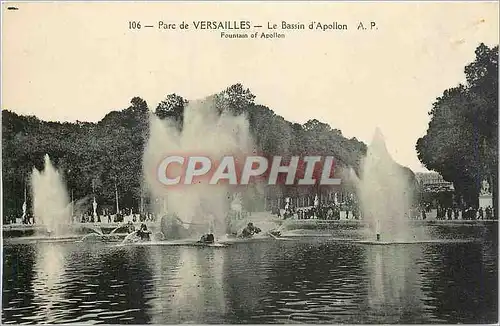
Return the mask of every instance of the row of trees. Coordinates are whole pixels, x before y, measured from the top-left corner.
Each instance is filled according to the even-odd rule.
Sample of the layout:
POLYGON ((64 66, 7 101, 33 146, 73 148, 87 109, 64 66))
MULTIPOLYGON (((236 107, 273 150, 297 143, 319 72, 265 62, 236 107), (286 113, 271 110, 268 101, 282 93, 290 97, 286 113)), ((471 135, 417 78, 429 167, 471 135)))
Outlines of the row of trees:
MULTIPOLYGON (((176 94, 169 94, 153 111, 145 101, 137 96, 132 99, 129 107, 121 111, 109 112, 99 123, 79 122, 74 123, 44 122, 33 116, 22 116, 10 111, 2 111, 3 181, 3 198, 4 216, 16 216, 20 214, 24 196, 24 190, 27 185, 33 168, 43 169, 43 156, 48 153, 53 163, 62 173, 68 188, 76 200, 90 196, 94 190, 99 199, 101 206, 114 206, 116 188, 120 195, 120 207, 132 208, 136 211, 140 204, 140 199, 145 193, 142 183, 142 156, 149 130, 149 115, 152 111, 159 117, 175 121, 179 129, 183 128, 184 111, 188 104, 187 100, 176 94)), ((340 130, 332 129, 329 125, 314 119, 303 124, 291 123, 264 106, 255 103, 255 96, 240 84, 236 84, 213 96, 219 110, 228 110, 235 114, 245 114, 249 121, 251 131, 259 151, 272 155, 306 155, 310 153, 335 156, 338 165, 359 168, 360 159, 366 153, 366 146, 360 141, 343 137, 340 130)), ((288 195, 297 195, 296 187, 279 187, 270 193, 284 192, 288 195)))
POLYGON ((493 192, 493 201, 494 207, 498 207, 497 189, 498 179, 498 46, 490 48, 484 44, 480 44, 475 51, 476 59, 465 67, 466 83, 446 90, 434 103, 429 114, 431 118, 426 135, 417 141, 416 147, 420 161, 429 169, 439 172, 446 181, 453 182, 456 191, 468 205, 477 206, 480 189, 483 180, 488 181, 493 192))

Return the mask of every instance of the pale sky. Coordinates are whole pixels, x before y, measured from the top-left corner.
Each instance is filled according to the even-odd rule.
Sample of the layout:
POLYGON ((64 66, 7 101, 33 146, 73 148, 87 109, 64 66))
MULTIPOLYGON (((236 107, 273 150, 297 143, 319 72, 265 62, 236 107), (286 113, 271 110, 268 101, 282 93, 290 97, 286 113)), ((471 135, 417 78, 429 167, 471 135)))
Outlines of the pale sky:
POLYGON ((498 2, 396 3, 331 3, 323 2, 259 3, 255 2, 239 3, 128 3, 4 3, 2 10, 2 108, 25 114, 35 115, 44 120, 85 121, 100 121, 109 111, 126 108, 133 96, 141 96, 153 110, 166 94, 175 93, 192 100, 216 93, 239 81, 256 95, 256 102, 267 106, 289 121, 302 123, 315 118, 341 130, 346 137, 355 137, 368 144, 376 127, 380 127, 386 139, 388 148, 396 161, 417 171, 424 171, 416 156, 415 143, 426 132, 432 101, 446 89, 455 86, 464 80, 463 66, 475 59, 474 50, 481 41, 490 46, 499 44, 498 2), (195 30, 192 22, 197 20, 237 21, 248 20, 252 25, 264 25, 244 32, 267 32, 267 22, 279 24, 283 21, 308 24, 313 22, 348 24, 348 31, 292 30, 278 32, 287 34, 284 39, 222 39, 219 31, 195 30), (190 30, 158 30, 158 21, 180 24, 184 20, 190 24, 190 30), (375 20, 378 31, 361 31, 356 29, 360 21, 367 25, 375 20), (142 30, 128 30, 128 21, 141 21, 142 30), (6 10, 13 5, 20 10, 6 10), (150 23, 155 28, 143 28, 150 23))

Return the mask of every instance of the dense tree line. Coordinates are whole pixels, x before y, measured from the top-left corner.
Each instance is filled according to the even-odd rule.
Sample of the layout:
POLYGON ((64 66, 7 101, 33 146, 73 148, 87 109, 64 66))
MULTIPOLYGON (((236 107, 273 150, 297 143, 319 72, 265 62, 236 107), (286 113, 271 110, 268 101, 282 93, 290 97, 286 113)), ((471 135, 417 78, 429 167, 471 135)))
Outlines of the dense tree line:
POLYGON ((480 44, 475 51, 476 59, 465 67, 466 83, 446 90, 434 103, 429 114, 431 118, 426 135, 417 141, 416 147, 420 161, 429 169, 437 171, 449 182, 453 182, 456 192, 468 205, 477 206, 482 181, 487 179, 493 192, 494 207, 497 207, 498 157, 498 46, 490 48, 484 44, 480 44))
MULTIPOLYGON (((4 216, 21 214, 25 186, 29 183, 32 168, 42 169, 44 155, 48 153, 52 161, 63 175, 69 191, 75 200, 90 196, 94 192, 98 196, 100 207, 109 206, 114 213, 115 191, 118 188, 120 207, 134 208, 136 212, 141 198, 144 193, 142 186, 142 154, 147 139, 149 126, 148 121, 150 112, 154 112, 158 117, 175 121, 182 130, 184 111, 189 101, 176 94, 169 94, 153 111, 145 101, 138 97, 132 99, 129 107, 121 111, 110 112, 98 123, 81 122, 71 123, 50 122, 42 121, 33 116, 22 116, 10 111, 2 111, 3 153, 3 192, 4 216)), ((366 145, 355 139, 348 139, 343 136, 340 130, 332 129, 329 125, 314 119, 304 124, 292 123, 277 115, 270 109, 254 102, 255 96, 240 84, 236 84, 213 96, 220 111, 227 110, 235 114, 245 114, 249 120, 251 132, 256 142, 259 151, 271 155, 303 155, 312 154, 333 155, 340 166, 348 166, 358 169, 360 160, 366 151, 366 145)), ((280 187, 269 192, 296 195, 297 187, 280 187)), ((302 188, 301 192, 312 190, 302 188)))

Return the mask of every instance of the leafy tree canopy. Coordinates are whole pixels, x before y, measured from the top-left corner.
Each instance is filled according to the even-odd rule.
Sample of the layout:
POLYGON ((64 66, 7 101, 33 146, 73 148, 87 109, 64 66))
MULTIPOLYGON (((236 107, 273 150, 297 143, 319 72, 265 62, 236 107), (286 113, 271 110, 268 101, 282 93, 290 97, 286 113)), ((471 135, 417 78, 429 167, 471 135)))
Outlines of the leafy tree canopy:
MULTIPOLYGON (((24 196, 24 190, 33 168, 42 169, 44 155, 48 154, 65 179, 68 189, 73 195, 75 199, 84 198, 95 192, 99 199, 101 208, 104 205, 114 207, 115 186, 120 194, 120 207, 133 208, 137 212, 142 192, 142 155, 149 131, 148 118, 150 111, 148 104, 141 97, 133 97, 128 108, 108 113, 99 123, 79 122, 74 123, 46 122, 32 116, 22 116, 10 111, 2 111, 3 158, 4 216, 20 214, 24 196)), ((234 84, 215 96, 218 110, 247 115, 251 131, 259 151, 271 155, 300 155, 315 154, 334 155, 342 166, 351 166, 357 169, 361 158, 367 150, 365 144, 354 139, 345 139, 339 130, 333 129, 328 125, 317 120, 311 120, 302 125, 287 121, 267 107, 255 103, 255 95, 241 84, 234 84)), ((176 94, 169 94, 159 103, 154 112, 159 118, 175 120, 181 130, 185 110, 188 104, 187 100, 176 94)), ((282 188, 276 191, 294 191, 282 188)))
POLYGON ((497 193, 498 167, 498 46, 490 48, 484 44, 480 44, 475 51, 476 57, 474 61, 466 66, 464 70, 467 82, 446 90, 436 99, 429 113, 431 119, 429 123, 426 135, 417 140, 416 147, 420 161, 429 169, 437 171, 448 181, 453 182, 456 190, 463 198, 467 204, 476 206, 482 181, 487 180, 492 185, 494 201, 494 206, 497 207, 497 193))

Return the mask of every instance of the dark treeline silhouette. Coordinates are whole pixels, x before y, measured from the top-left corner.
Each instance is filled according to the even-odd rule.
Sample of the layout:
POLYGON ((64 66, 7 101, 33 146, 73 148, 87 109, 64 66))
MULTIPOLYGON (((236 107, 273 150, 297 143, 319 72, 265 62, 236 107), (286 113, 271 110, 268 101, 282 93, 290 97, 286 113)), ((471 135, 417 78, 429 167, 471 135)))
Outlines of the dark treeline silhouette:
MULTIPOLYGON (((498 207, 497 189, 498 179, 498 46, 490 48, 482 43, 475 49, 476 59, 465 67, 466 83, 444 91, 443 95, 435 101, 429 114, 431 118, 426 135, 418 140, 416 147, 420 161, 429 169, 439 172, 446 181, 453 182, 457 195, 461 197, 468 206, 477 207, 482 180, 487 180, 493 193, 493 208, 498 207)), ((498 214, 495 208, 495 217, 498 214)))
MULTIPOLYGON (((62 174, 70 194, 76 199, 91 195, 94 188, 101 208, 108 206, 114 213, 115 193, 115 186, 119 193, 120 208, 132 208, 137 212, 141 196, 145 194, 142 184, 142 160, 143 150, 148 136, 149 114, 152 110, 159 118, 176 120, 178 128, 182 129, 184 110, 189 102, 177 94, 169 94, 153 111, 143 99, 136 97, 132 99, 129 107, 121 111, 110 112, 98 123, 81 122, 71 123, 50 122, 42 121, 33 116, 21 116, 6 110, 2 112, 3 152, 3 198, 4 216, 21 216, 25 185, 28 185, 28 195, 30 195, 29 180, 33 168, 42 169, 44 155, 48 153, 52 161, 62 174)), ((366 145, 354 138, 348 139, 343 136, 340 130, 333 129, 327 124, 314 119, 303 124, 291 123, 264 106, 254 103, 255 96, 240 84, 236 84, 213 96, 220 111, 227 110, 236 114, 246 114, 250 124, 250 129, 259 151, 268 155, 305 155, 309 154, 334 155, 338 167, 352 167, 358 172, 360 160, 366 152, 366 145)), ((297 187, 276 186, 276 189, 269 189, 268 193, 283 193, 287 195, 297 195, 297 187)), ((302 192, 313 190, 300 187, 302 192)), ((32 201, 28 199, 28 208, 32 201)))

